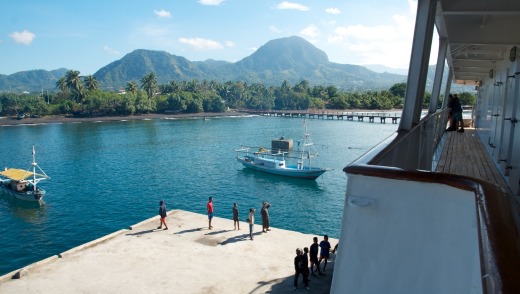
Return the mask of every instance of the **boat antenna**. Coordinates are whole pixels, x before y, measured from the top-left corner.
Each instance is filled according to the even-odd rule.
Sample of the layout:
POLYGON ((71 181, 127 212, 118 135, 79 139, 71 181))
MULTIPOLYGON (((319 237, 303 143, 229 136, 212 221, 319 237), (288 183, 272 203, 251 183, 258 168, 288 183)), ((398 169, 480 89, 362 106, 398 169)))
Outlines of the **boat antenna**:
POLYGON ((34 145, 33 143, 32 150, 32 161, 33 177, 33 186, 34 192, 35 194, 37 189, 36 186, 36 167, 37 163, 35 161, 35 150, 34 145))

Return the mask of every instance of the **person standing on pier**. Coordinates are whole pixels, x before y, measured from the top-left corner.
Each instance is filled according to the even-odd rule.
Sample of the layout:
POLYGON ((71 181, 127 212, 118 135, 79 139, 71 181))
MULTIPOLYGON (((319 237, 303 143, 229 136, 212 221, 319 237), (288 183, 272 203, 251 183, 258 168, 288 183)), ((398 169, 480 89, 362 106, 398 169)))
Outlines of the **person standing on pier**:
POLYGON ((294 259, 295 274, 294 279, 294 287, 295 291, 297 288, 298 280, 300 273, 303 277, 303 281, 305 286, 307 290, 309 290, 307 277, 305 274, 305 258, 301 249, 297 247, 296 252, 296 256, 294 259))
POLYGON ((317 270, 320 275, 322 275, 318 261, 318 253, 319 251, 318 238, 316 237, 313 238, 313 243, 310 247, 310 262, 311 272, 313 276, 317 275, 314 273, 314 265, 316 265, 317 270))
POLYGON ((262 207, 261 211, 262 223, 262 232, 265 232, 270 231, 269 224, 269 217, 268 208, 270 207, 270 203, 264 201, 262 207))
POLYGON ((326 267, 330 253, 331 246, 329 242, 328 241, 328 235, 324 235, 324 240, 320 242, 319 247, 321 248, 319 261, 318 262, 318 269, 320 265, 322 260, 326 260, 325 261, 323 269, 324 274, 326 270, 326 267))
POLYGON ((208 228, 211 229, 213 228, 212 225, 213 211, 214 213, 213 204, 213 198, 211 197, 210 196, 207 205, 207 210, 209 223, 208 228))
POLYGON ((239 221, 239 212, 237 203, 234 203, 233 209, 233 213, 234 229, 236 230, 238 225, 238 230, 240 230, 239 221))
POLYGON ((159 212, 160 218, 160 226, 156 228, 158 229, 162 229, 162 227, 163 223, 165 227, 164 230, 168 230, 167 223, 166 225, 165 219, 167 215, 167 212, 165 204, 163 200, 161 200, 159 204, 160 204, 159 212))
POLYGON ((309 251, 308 247, 304 247, 303 250, 304 253, 303 254, 305 263, 305 267, 304 276, 307 280, 308 282, 309 280, 309 254, 308 256, 309 251))
POLYGON ((250 208, 249 213, 249 218, 248 216, 247 222, 249 223, 250 239, 251 240, 253 240, 253 236, 254 218, 255 210, 254 208, 250 208))

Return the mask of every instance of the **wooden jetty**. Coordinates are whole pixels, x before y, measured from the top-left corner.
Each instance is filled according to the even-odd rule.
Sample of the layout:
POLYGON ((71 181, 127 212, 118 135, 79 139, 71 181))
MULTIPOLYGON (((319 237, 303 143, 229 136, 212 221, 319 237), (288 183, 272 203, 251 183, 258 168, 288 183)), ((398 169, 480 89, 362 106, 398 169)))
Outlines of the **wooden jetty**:
POLYGON ((401 116, 401 112, 374 112, 370 111, 358 112, 352 112, 340 110, 325 110, 309 109, 307 110, 241 110, 241 112, 265 116, 272 116, 293 117, 308 118, 327 119, 348 120, 355 121, 353 120, 362 121, 368 118, 368 122, 374 123, 376 119, 385 124, 387 119, 392 121, 391 122, 396 125, 401 116))

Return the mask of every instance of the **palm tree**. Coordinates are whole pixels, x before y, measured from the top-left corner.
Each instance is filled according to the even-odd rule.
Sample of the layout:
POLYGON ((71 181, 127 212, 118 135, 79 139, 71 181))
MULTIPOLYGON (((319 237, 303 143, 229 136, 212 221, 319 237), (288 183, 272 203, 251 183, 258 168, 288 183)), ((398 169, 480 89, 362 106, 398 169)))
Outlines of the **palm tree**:
POLYGON ((65 77, 61 77, 56 83, 56 87, 60 89, 61 92, 63 92, 67 91, 67 83, 65 77))
POLYGON ((67 87, 72 93, 74 98, 76 98, 77 102, 80 103, 83 97, 83 83, 80 76, 80 72, 76 70, 70 70, 66 73, 65 78, 67 87))
POLYGON ((99 89, 99 82, 91 75, 84 77, 84 81, 86 89, 89 91, 93 91, 99 89))
POLYGON ((134 94, 138 92, 138 86, 136 82, 134 81, 132 81, 126 84, 126 89, 125 87, 126 92, 128 92, 134 94))
POLYGON ((144 76, 141 80, 141 88, 145 90, 148 96, 149 100, 152 98, 157 88, 157 80, 154 72, 150 72, 150 73, 144 76))

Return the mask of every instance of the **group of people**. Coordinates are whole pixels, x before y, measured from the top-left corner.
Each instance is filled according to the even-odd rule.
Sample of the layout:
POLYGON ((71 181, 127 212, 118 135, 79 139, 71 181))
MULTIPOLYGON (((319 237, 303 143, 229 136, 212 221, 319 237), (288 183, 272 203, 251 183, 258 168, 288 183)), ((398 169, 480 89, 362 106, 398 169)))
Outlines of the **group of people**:
MULTIPOLYGON (((301 274, 305 287, 309 290, 309 274, 316 276, 315 270, 320 275, 325 275, 327 265, 331 250, 331 246, 328 240, 328 236, 325 234, 323 239, 318 245, 318 238, 314 236, 313 242, 310 246, 310 250, 305 246, 303 250, 299 248, 296 249, 296 256, 294 259, 295 274, 294 279, 294 289, 297 289, 298 279, 301 274), (319 267, 324 260, 323 270, 319 267)), ((261 208, 262 226, 262 232, 267 233, 270 229, 268 208, 272 205, 264 201, 261 208)), ((164 230, 169 230, 165 220, 167 213, 165 204, 162 199, 159 204, 160 226, 156 228, 161 230, 163 225, 165 226, 164 230)), ((253 233, 253 228, 256 209, 250 208, 247 220, 249 227, 249 234, 250 240, 254 240, 253 233)), ((208 222, 209 220, 208 228, 212 230, 213 206, 213 197, 209 197, 207 205, 208 222)), ((240 230, 240 226, 238 204, 235 202, 232 209, 233 213, 234 229, 240 230)), ((338 245, 331 252, 336 253, 338 245)))
MULTIPOLYGON (((269 214, 268 210, 272 204, 264 201, 262 205, 261 211, 262 225, 262 232, 266 233, 271 230, 269 222, 269 214)), ((256 209, 250 207, 248 217, 246 221, 249 225, 249 234, 250 240, 254 240, 253 233, 254 221, 256 209)), ((239 212, 237 203, 234 203, 233 208, 233 213, 234 229, 240 230, 239 212)))
MULTIPOLYGON (((268 210, 272 204, 264 201, 262 205, 261 211, 262 223, 262 232, 266 233, 271 230, 269 220, 269 214, 268 210)), ((167 212, 165 204, 163 200, 160 200, 159 206, 160 226, 156 228, 161 230, 164 224, 164 230, 169 230, 165 220, 167 215, 167 212)), ((212 222, 214 210, 213 205, 213 197, 209 197, 207 205, 208 225, 208 229, 213 229, 212 222)), ((253 229, 255 221, 254 220, 256 210, 254 208, 250 208, 247 220, 246 220, 249 224, 249 236, 252 241, 253 239, 253 229)), ((233 208, 233 213, 234 229, 240 230, 239 212, 237 203, 234 203, 233 208)))
POLYGON ((457 94, 450 94, 448 98, 447 109, 448 107, 448 113, 449 127, 445 131, 451 131, 464 132, 464 125, 462 113, 463 109, 460 102, 457 94))
MULTIPOLYGON (((318 245, 318 238, 314 236, 310 249, 305 246, 303 250, 299 248, 296 249, 296 256, 294 259, 295 274, 294 279, 294 289, 296 289, 298 284, 298 279, 301 273, 303 279, 304 284, 306 289, 310 289, 309 286, 309 274, 316 276, 314 266, 319 275, 325 275, 327 263, 330 255, 331 246, 328 240, 328 236, 325 234, 323 239, 318 245), (323 270, 319 269, 322 261, 324 262, 323 270), (309 266, 309 260, 310 262, 310 269, 309 266), (318 256, 318 251, 319 253, 319 259, 318 256)), ((337 244, 332 252, 335 253, 338 245, 337 244)))

